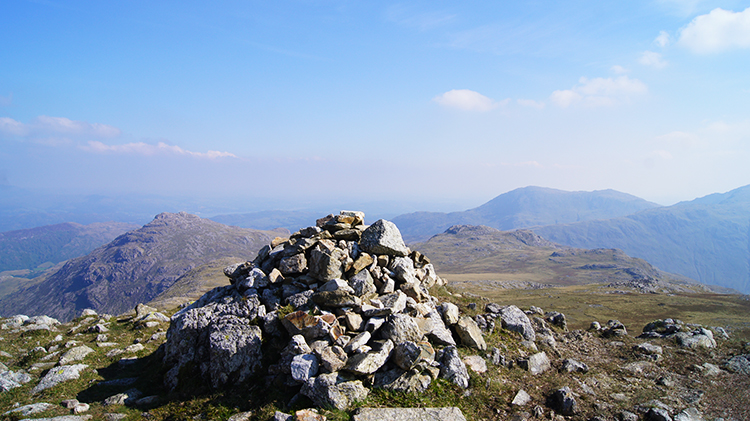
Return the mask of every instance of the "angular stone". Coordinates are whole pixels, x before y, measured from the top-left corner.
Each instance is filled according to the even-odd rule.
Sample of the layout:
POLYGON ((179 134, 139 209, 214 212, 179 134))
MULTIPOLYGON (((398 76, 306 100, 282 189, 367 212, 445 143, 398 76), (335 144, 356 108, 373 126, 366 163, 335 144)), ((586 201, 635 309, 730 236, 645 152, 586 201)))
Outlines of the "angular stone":
POLYGON ((457 323, 460 317, 459 309, 454 303, 446 302, 441 305, 441 311, 443 319, 446 325, 451 326, 457 323))
POLYGON ((310 260, 308 264, 309 268, 309 275, 321 281, 326 282, 332 279, 341 278, 343 273, 343 260, 347 257, 346 253, 332 245, 332 243, 325 243, 326 240, 322 240, 310 251, 310 260))
POLYGON ((460 409, 456 407, 447 407, 445 408, 361 408, 358 413, 353 417, 353 421, 467 421, 460 409))
POLYGON ((88 355, 95 351, 88 346, 82 345, 80 346, 74 347, 65 352, 61 357, 58 364, 61 365, 67 365, 72 362, 76 361, 80 361, 84 359, 88 355))
POLYGON ((345 323, 348 329, 355 332, 360 332, 364 330, 365 326, 365 322, 363 318, 358 314, 350 312, 346 312, 344 316, 345 323))
POLYGON ((551 368, 551 364, 545 352, 540 352, 530 356, 526 359, 519 361, 519 365, 534 375, 540 374, 550 369, 551 368))
POLYGON ((355 292, 345 280, 341 279, 333 279, 320 286, 317 290, 317 292, 324 292, 331 291, 342 290, 346 292, 353 293, 355 292))
POLYGON ((439 345, 457 345, 450 330, 445 325, 437 310, 432 310, 426 314, 426 317, 416 317, 414 319, 420 329, 430 340, 439 345))
POLYGON ((673 421, 668 411, 664 409, 660 408, 650 408, 644 417, 644 421, 673 421))
POLYGON ((137 389, 133 388, 125 391, 125 392, 113 395, 107 398, 103 402, 103 406, 118 405, 123 405, 130 404, 134 402, 142 396, 142 392, 137 389))
POLYGON ((483 373, 487 372, 487 365, 485 359, 480 356, 475 355, 473 356, 467 356, 463 358, 463 363, 477 373, 483 373))
POLYGON ((350 342, 343 348, 348 354, 355 351, 362 346, 366 344, 370 341, 371 337, 371 332, 365 331, 352 338, 350 342))
POLYGON ((474 320, 467 316, 462 316, 455 326, 456 332, 458 334, 462 344, 468 347, 474 348, 483 351, 487 349, 487 346, 481 331, 474 320))
POLYGON ((531 402, 531 397, 527 392, 522 389, 517 392, 517 393, 511 403, 511 405, 518 406, 524 406, 531 402))
POLYGON ((674 419, 674 421, 705 421, 702 415, 696 408, 692 407, 684 410, 679 413, 674 419))
POLYGON ((408 284, 419 284, 419 281, 416 276, 416 272, 412 260, 407 257, 394 257, 390 264, 390 268, 396 276, 396 280, 408 284))
POLYGON ((641 344, 635 345, 633 347, 634 351, 642 354, 651 355, 660 355, 664 352, 661 346, 654 345, 650 343, 646 342, 641 344))
POLYGON ((304 253, 299 253, 291 256, 285 257, 280 260, 278 270, 281 274, 286 276, 291 275, 299 274, 305 272, 307 269, 307 260, 305 257, 304 253))
POLYGON ((336 372, 327 374, 321 374, 314 378, 309 379, 302 388, 301 393, 309 398, 317 405, 321 407, 331 406, 341 410, 345 410, 350 407, 353 402, 364 400, 367 396, 369 391, 360 380, 346 381, 340 378, 336 372))
POLYGON ((345 290, 339 289, 340 290, 331 291, 317 292, 312 295, 312 301, 319 306, 333 308, 356 307, 362 304, 360 298, 345 290))
POLYGON ((377 294, 377 290, 374 283, 372 276, 368 270, 361 270, 349 279, 349 284, 353 290, 354 294, 359 297, 366 298, 373 296, 377 294))
POLYGON ((230 382, 242 382, 251 376, 260 367, 262 354, 261 348, 262 336, 261 328, 250 324, 249 320, 230 315, 220 317, 208 330, 208 350, 209 360, 206 374, 215 389, 230 382))
POLYGON ((407 256, 408 250, 396 225, 389 221, 381 219, 375 222, 363 232, 359 242, 361 249, 366 252, 378 255, 381 254, 395 256, 407 256))
POLYGON ((356 259, 353 264, 352 269, 354 270, 355 274, 359 272, 372 265, 375 261, 371 255, 367 253, 361 253, 356 259))
POLYGON ((349 358, 345 369, 356 374, 363 375, 367 375, 373 373, 383 366, 390 356, 391 352, 395 346, 391 340, 386 340, 382 344, 380 349, 376 351, 374 350, 367 353, 357 354, 349 358))
POLYGON ((395 343, 400 343, 406 341, 418 342, 422 340, 423 334, 421 330, 413 318, 405 314, 400 313, 389 316, 386 323, 381 329, 381 334, 383 338, 392 340, 395 343))
POLYGON ((739 373, 747 375, 750 375, 750 354, 744 354, 735 356, 729 359, 725 365, 725 368, 730 371, 735 373, 739 373))
POLYGON ((292 360, 290 368, 291 374, 293 379, 301 383, 305 383, 308 379, 317 375, 319 365, 318 358, 313 354, 310 353, 306 354, 300 354, 295 356, 292 360))
POLYGON ((570 388, 566 386, 557 390, 550 396, 548 404, 551 408, 565 416, 573 416, 577 411, 577 407, 575 399, 570 388))
POLYGON ((320 361, 320 365, 325 372, 337 372, 345 366, 348 360, 347 353, 339 346, 335 345, 323 349, 319 356, 320 361))
POLYGON ((420 360, 423 351, 417 343, 410 341, 404 341, 396 345, 394 349, 393 358, 394 363, 404 370, 407 371, 414 367, 420 360))
POLYGON ((510 305, 502 308, 500 312, 500 316, 503 328, 520 333, 526 340, 533 341, 536 339, 536 335, 530 320, 526 314, 516 306, 510 305))
POLYGON ((326 421, 327 418, 323 415, 318 413, 317 409, 311 408, 307 408, 309 409, 304 409, 296 411, 294 417, 296 421, 326 421))
POLYGON ((429 370, 420 370, 418 365, 416 368, 408 371, 404 371, 398 368, 384 372, 380 371, 375 374, 374 379, 374 385, 385 389, 408 393, 422 393, 427 389, 434 378, 435 378, 429 370))
POLYGON ((590 368, 584 363, 582 363, 574 359, 568 359, 562 360, 562 366, 560 371, 570 373, 574 372, 587 373, 590 368))
POLYGON ((235 283, 235 286, 240 293, 243 293, 249 289, 253 288, 255 289, 262 288, 268 285, 269 281, 268 278, 262 270, 257 268, 253 268, 245 278, 235 283))
POLYGON ((469 387, 469 375, 465 365, 459 356, 459 355, 455 346, 449 346, 444 348, 440 360, 441 365, 440 370, 440 377, 445 379, 465 389, 469 387))

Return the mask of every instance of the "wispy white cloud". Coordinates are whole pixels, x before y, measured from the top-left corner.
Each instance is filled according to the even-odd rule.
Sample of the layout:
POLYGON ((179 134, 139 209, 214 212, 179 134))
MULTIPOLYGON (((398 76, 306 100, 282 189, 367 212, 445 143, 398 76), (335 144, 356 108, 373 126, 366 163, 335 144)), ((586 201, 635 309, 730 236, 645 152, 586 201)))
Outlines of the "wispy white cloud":
POLYGON ((665 31, 661 30, 659 34, 654 40, 654 44, 658 46, 663 48, 669 46, 671 42, 671 38, 669 34, 665 31))
POLYGON ((212 159, 228 157, 236 158, 236 155, 228 152, 213 151, 201 152, 196 152, 187 150, 175 145, 170 145, 163 142, 159 142, 155 145, 143 142, 137 142, 115 145, 108 145, 99 141, 90 141, 80 149, 92 152, 99 153, 106 153, 125 154, 149 156, 160 155, 186 155, 195 157, 212 159))
POLYGON ((0 132, 9 135, 28 138, 32 139, 47 136, 62 136, 96 138, 114 138, 121 135, 121 130, 113 126, 99 123, 91 123, 71 120, 63 117, 59 117, 39 116, 30 123, 26 124, 7 117, 0 118, 0 132))
POLYGON ((389 7, 386 12, 386 17, 388 20, 410 28, 416 28, 421 31, 425 31, 431 29, 441 26, 453 20, 456 15, 444 12, 435 11, 429 12, 415 12, 401 4, 389 7))
POLYGON ((4 96, 0 95, 0 106, 10 106, 12 103, 13 94, 11 92, 8 96, 4 96))
POLYGON ((556 90, 550 96, 550 101, 555 104, 564 108, 577 103, 581 103, 587 106, 605 106, 614 105, 633 96, 645 94, 648 90, 646 85, 638 79, 632 79, 627 76, 621 76, 614 78, 599 78, 589 79, 585 77, 580 78, 579 84, 568 90, 556 90))
POLYGON ((3 134, 13 136, 25 136, 28 132, 28 128, 22 123, 15 120, 11 118, 5 117, 0 117, 0 134, 3 134))
POLYGON ((506 99, 498 102, 475 91, 464 89, 454 89, 437 96, 433 98, 433 101, 443 106, 451 108, 455 108, 468 111, 473 111, 486 112, 508 103, 510 99, 506 99))
POLYGON ((530 107, 534 108, 541 109, 545 108, 546 104, 542 101, 538 101, 527 99, 517 99, 518 104, 526 107, 530 107))
POLYGON ((678 44, 694 52, 703 54, 720 52, 736 48, 750 48, 750 7, 741 12, 735 12, 717 8, 706 14, 695 17, 689 24, 680 31, 678 44))
POLYGON ((629 73, 629 70, 622 66, 618 65, 613 65, 610 69, 613 73, 618 74, 624 74, 629 73))
POLYGON ((638 60, 640 64, 661 69, 667 66, 667 61, 663 59, 662 55, 659 53, 651 51, 644 51, 638 60))

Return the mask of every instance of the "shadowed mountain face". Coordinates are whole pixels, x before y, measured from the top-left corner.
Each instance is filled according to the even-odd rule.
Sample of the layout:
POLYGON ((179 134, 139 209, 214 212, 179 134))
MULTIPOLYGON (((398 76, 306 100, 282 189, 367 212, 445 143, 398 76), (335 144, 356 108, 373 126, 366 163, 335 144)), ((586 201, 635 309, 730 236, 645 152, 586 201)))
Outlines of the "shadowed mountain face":
POLYGON ((707 284, 713 284, 735 289, 744 293, 750 293, 750 185, 721 194, 714 194, 688 202, 682 202, 673 206, 647 210, 623 217, 607 220, 591 221, 535 228, 535 232, 551 241, 576 247, 592 248, 603 247, 618 248, 633 256, 642 258, 664 270, 686 276, 707 284))
POLYGON ((96 248, 111 241, 118 236, 128 231, 138 228, 136 224, 117 222, 84 224, 66 223, 0 233, 0 271, 24 269, 34 269, 43 264, 56 264, 63 261, 88 254, 96 248))
POLYGON ((0 300, 0 312, 5 315, 17 314, 38 315, 44 314, 63 320, 69 320, 77 315, 83 308, 94 308, 97 312, 119 314, 131 309, 137 304, 150 301, 171 286, 178 278, 194 268, 219 258, 233 256, 240 260, 251 260, 259 249, 274 237, 275 233, 232 227, 184 213, 162 213, 151 222, 139 229, 119 236, 110 243, 95 250, 88 255, 68 261, 61 269, 40 283, 0 300))
POLYGON ((627 215, 646 209, 660 206, 631 195, 611 190, 605 190, 589 192, 571 192, 539 187, 525 187, 503 194, 476 208, 461 212, 444 213, 420 212, 401 215, 393 219, 401 231, 406 242, 422 241, 455 225, 483 225, 503 230, 611 218, 627 215))

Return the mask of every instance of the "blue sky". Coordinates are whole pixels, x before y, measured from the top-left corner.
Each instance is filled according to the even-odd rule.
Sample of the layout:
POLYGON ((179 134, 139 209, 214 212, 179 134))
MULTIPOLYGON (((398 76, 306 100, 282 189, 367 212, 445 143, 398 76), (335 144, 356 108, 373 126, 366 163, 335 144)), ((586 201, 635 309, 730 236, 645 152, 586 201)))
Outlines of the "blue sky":
POLYGON ((145 194, 246 198, 257 209, 272 206, 365 200, 407 202, 426 210, 463 210, 515 188, 534 185, 570 190, 615 189, 666 205, 750 184, 750 1, 654 0, 650 1, 416 2, 290 1, 269 2, 107 1, 4 1, 0 3, 0 183, 31 189, 80 194, 145 194))

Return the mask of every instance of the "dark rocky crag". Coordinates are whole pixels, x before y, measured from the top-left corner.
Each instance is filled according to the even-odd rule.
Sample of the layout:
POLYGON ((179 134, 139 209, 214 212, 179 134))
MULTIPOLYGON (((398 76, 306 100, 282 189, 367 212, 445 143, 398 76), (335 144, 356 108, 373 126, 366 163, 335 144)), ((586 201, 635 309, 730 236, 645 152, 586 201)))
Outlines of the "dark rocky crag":
POLYGON ((48 315, 64 321, 72 319, 84 309, 90 308, 103 313, 120 314, 132 309, 136 304, 149 301, 171 286, 178 278, 194 268, 216 259, 234 256, 238 258, 253 257, 262 244, 267 243, 277 234, 228 226, 182 212, 177 214, 165 213, 157 215, 153 221, 139 229, 121 235, 107 245, 98 248, 88 255, 68 261, 60 270, 42 282, 0 300, 0 314, 9 315, 21 313, 31 315, 48 315))

